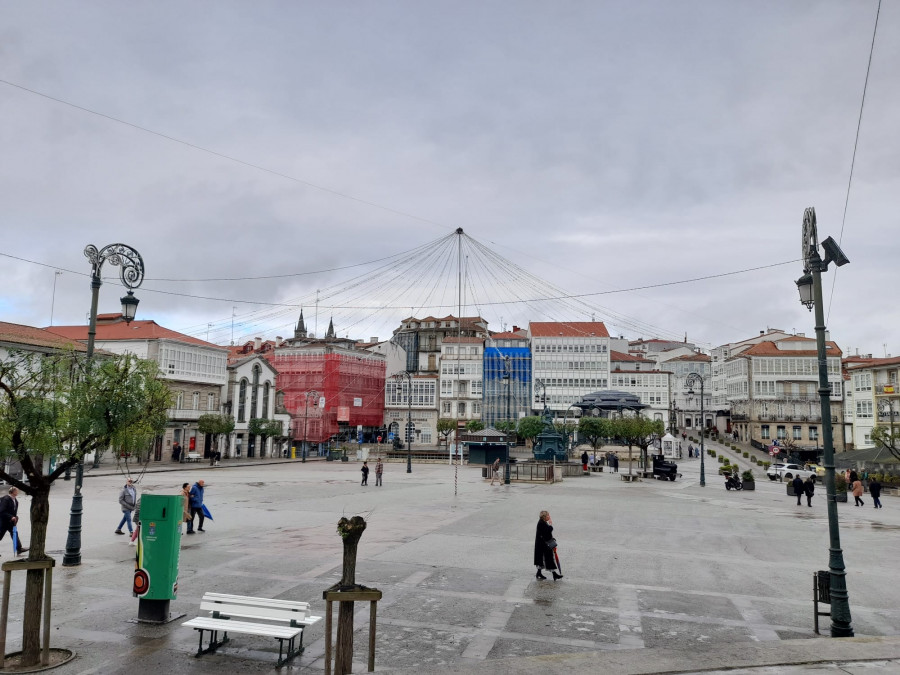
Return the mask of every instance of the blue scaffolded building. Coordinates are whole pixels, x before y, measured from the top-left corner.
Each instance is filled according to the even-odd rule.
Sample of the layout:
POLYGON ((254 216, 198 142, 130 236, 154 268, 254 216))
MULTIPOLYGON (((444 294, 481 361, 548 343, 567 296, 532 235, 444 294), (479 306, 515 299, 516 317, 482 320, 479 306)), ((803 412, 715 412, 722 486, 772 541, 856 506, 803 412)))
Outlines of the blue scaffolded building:
POLYGON ((483 362, 483 395, 482 420, 486 427, 493 427, 496 422, 509 418, 516 422, 520 417, 531 415, 532 374, 531 351, 527 346, 497 346, 506 342, 526 345, 526 338, 516 336, 515 340, 489 340, 494 344, 485 347, 483 362), (507 403, 510 410, 507 414, 507 403))

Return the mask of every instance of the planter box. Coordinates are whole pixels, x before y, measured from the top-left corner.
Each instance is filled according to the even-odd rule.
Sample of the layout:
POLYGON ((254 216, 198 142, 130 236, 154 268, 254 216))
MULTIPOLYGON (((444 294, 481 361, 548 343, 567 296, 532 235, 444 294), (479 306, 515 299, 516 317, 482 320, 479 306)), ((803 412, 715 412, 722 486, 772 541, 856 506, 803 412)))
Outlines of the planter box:
POLYGON ((838 502, 845 502, 845 504, 848 500, 848 493, 846 492, 842 492, 840 493, 836 493, 835 496, 835 501, 838 502))
POLYGON ((787 496, 797 496, 793 486, 792 482, 787 482, 786 485, 786 491, 787 496))
POLYGON ((755 481, 745 481, 747 482, 743 482, 743 490, 746 491, 755 491, 755 481))

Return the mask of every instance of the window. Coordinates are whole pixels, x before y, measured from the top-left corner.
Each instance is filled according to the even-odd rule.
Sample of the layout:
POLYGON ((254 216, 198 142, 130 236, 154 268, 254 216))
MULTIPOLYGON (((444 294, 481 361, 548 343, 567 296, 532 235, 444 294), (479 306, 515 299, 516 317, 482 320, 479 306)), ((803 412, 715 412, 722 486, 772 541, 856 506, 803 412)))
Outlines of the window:
POLYGON ((244 377, 240 382, 239 386, 238 403, 238 411, 237 422, 246 422, 246 405, 247 381, 244 377))
POLYGON ((797 441, 802 440, 802 426, 796 425, 792 427, 793 440, 797 441))
POLYGON ((777 439, 780 440, 785 440, 786 438, 786 427, 782 425, 778 425, 777 428, 777 439))
POLYGON ((449 402, 443 402, 442 405, 442 413, 443 415, 447 415, 451 414, 451 403, 449 402))
POLYGON ((182 392, 178 392, 176 398, 176 409, 181 409, 183 408, 184 400, 184 393, 182 392))
POLYGON ((482 380, 471 381, 471 387, 470 394, 474 396, 481 396, 482 392, 482 380))
POLYGON ((261 369, 257 364, 253 369, 252 374, 253 380, 251 392, 250 415, 251 419, 258 417, 257 408, 261 369))
POLYGON ((215 394, 209 393, 207 397, 207 410, 212 411, 216 410, 215 403, 215 394))
POLYGON ((856 416, 860 418, 871 418, 873 415, 873 404, 871 400, 862 400, 856 402, 856 416))
POLYGON ((200 393, 195 391, 192 395, 192 410, 199 410, 200 398, 200 393))
POLYGON ((263 389, 263 394, 261 414, 262 417, 268 417, 269 406, 270 390, 270 382, 265 382, 263 389))
POLYGON ((817 426, 810 426, 809 429, 809 440, 812 441, 817 441, 818 439, 818 430, 817 426))
POLYGON ((459 402, 457 408, 458 417, 459 416, 465 416, 466 412, 466 406, 465 402, 459 402))
POLYGON ((474 416, 477 416, 481 414, 481 405, 478 403, 473 403, 472 406, 472 412, 474 416))
POLYGON ((765 424, 761 426, 761 438, 765 440, 771 439, 770 438, 770 429, 769 425, 765 424))
POLYGON ((452 380, 441 380, 441 396, 452 396, 452 384, 453 384, 452 380))

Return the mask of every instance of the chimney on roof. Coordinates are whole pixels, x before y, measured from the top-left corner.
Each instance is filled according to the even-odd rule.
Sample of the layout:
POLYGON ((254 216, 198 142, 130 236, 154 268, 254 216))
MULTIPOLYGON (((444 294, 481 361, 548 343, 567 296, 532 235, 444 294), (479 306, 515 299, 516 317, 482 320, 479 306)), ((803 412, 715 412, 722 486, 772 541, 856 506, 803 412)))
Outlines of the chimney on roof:
POLYGON ((761 330, 759 332, 760 335, 764 335, 765 333, 765 331, 761 330))
POLYGON ((519 326, 513 325, 511 331, 511 332, 516 333, 521 330, 519 326))
POLYGON ((378 336, 373 336, 369 338, 369 342, 373 344, 380 342, 378 336))
POLYGON ((827 330, 827 328, 824 332, 824 336, 826 341, 830 341, 831 339, 830 334, 830 330, 827 330))
POLYGON ((276 336, 275 341, 275 346, 277 347, 281 346, 281 345, 283 341, 283 337, 281 336, 276 336))
POLYGON ((261 348, 262 341, 262 337, 255 337, 254 340, 254 350, 257 351, 261 348))

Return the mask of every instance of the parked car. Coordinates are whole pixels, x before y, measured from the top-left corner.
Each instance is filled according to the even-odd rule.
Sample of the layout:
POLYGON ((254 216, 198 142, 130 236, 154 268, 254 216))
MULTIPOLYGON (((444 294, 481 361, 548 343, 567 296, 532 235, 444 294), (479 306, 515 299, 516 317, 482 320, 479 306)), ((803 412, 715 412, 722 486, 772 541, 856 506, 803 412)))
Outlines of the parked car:
POLYGON ((772 465, 767 469, 766 474, 769 479, 774 481, 780 478, 790 480, 799 475, 804 480, 811 475, 814 483, 817 477, 816 471, 807 470, 798 464, 782 464, 778 463, 772 465))

